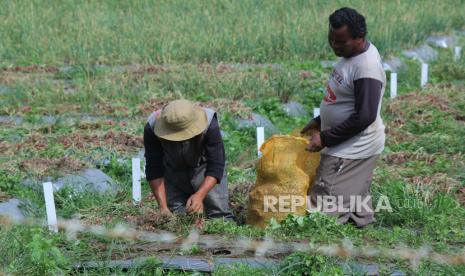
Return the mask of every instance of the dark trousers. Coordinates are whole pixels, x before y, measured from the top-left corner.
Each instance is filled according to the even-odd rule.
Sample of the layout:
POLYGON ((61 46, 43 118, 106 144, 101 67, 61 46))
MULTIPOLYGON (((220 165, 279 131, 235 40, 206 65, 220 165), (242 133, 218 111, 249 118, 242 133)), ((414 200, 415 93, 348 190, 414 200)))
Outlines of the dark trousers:
POLYGON ((340 211, 323 212, 329 215, 337 217, 340 224, 344 224, 351 220, 360 228, 375 221, 370 191, 373 173, 379 154, 365 159, 348 159, 325 155, 321 155, 321 159, 314 182, 310 189, 310 198, 312 207, 318 206, 318 196, 320 200, 325 196, 339 197, 343 200, 338 202, 338 210, 351 209, 354 210, 339 212, 340 211), (351 201, 351 197, 354 198, 358 197, 362 200, 367 198, 366 202, 369 208, 365 208, 356 200, 351 201))
MULTIPOLYGON (((206 164, 203 164, 196 168, 184 170, 176 170, 169 168, 165 168, 165 186, 168 208, 174 213, 182 214, 186 213, 186 205, 188 198, 199 189, 205 178, 206 164)), ((204 211, 207 218, 224 218, 232 221, 234 217, 229 207, 229 200, 226 169, 220 182, 213 187, 206 196, 203 202, 204 204, 204 211)))

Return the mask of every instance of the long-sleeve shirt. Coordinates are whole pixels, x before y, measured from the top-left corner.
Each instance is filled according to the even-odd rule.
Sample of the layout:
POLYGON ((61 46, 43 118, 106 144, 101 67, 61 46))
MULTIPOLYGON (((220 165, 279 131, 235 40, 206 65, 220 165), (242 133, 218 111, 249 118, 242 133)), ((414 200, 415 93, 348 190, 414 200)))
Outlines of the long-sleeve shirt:
POLYGON ((385 88, 386 79, 381 58, 375 46, 367 42, 363 52, 348 58, 342 58, 335 66, 329 78, 325 95, 320 105, 320 121, 321 131, 320 135, 324 148, 321 153, 327 155, 351 159, 364 159, 381 153, 384 148, 385 137, 384 126, 380 113, 382 98, 385 88))
MULTIPOLYGON (((215 177, 219 183, 223 176, 225 165, 225 154, 224 145, 216 115, 215 115, 203 137, 203 146, 205 147, 206 169, 205 176, 210 176, 215 177)), ((155 135, 152 128, 148 122, 144 128, 144 141, 146 164, 146 176, 147 182, 164 176, 164 154, 161 140, 162 139, 155 135)))
MULTIPOLYGON (((320 134, 323 145, 329 147, 337 145, 350 139, 365 129, 376 120, 381 94, 382 84, 379 80, 368 78, 365 78, 354 81, 355 108, 355 112, 350 115, 347 119, 337 126, 321 132, 320 134)), ((316 119, 321 126, 321 120, 319 115, 316 119)))

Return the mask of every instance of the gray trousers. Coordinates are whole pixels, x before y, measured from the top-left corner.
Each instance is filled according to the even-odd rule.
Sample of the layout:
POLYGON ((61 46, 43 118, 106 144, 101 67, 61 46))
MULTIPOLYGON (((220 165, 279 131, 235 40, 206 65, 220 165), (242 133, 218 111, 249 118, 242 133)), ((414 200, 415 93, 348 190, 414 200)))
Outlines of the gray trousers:
MULTIPOLYGON (((174 170, 167 168, 165 171, 165 188, 168 208, 174 213, 181 214, 187 213, 185 208, 188 198, 199 189, 205 178, 206 164, 203 164, 196 168, 188 170, 174 170)), ((204 211, 207 218, 224 218, 228 220, 234 220, 234 216, 230 210, 229 205, 229 197, 228 193, 226 169, 220 182, 213 187, 206 196, 203 202, 204 206, 204 211)))
POLYGON ((322 212, 332 216, 336 216, 338 223, 344 224, 351 220, 360 228, 375 221, 370 191, 373 173, 379 154, 365 159, 346 159, 322 154, 316 177, 314 182, 310 189, 310 201, 313 207, 324 206, 325 198, 333 200, 336 199, 337 210, 328 208, 322 212))

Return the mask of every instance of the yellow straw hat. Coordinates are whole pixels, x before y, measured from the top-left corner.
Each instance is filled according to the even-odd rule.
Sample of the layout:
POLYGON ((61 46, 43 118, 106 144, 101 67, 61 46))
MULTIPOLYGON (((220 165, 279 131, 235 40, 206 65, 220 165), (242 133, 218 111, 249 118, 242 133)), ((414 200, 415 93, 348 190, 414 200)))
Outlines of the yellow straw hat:
POLYGON ((175 141, 181 141, 189 139, 203 132, 208 127, 208 120, 205 111, 201 108, 186 100, 182 99, 180 100, 176 100, 171 102, 163 108, 160 114, 157 118, 154 128, 154 133, 159 137, 166 140, 175 141))

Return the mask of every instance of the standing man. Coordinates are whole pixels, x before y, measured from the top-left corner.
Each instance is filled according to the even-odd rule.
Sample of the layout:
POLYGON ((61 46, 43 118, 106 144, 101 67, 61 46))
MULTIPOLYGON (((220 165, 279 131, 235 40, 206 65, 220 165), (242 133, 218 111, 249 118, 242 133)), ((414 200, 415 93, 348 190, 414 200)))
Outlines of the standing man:
POLYGON ((302 134, 313 128, 320 130, 310 138, 309 151, 321 151, 321 160, 315 180, 310 190, 310 200, 312 208, 325 201, 325 197, 332 200, 336 199, 338 209, 324 212, 331 215, 337 216, 339 223, 343 224, 351 220, 359 227, 363 227, 375 221, 370 192, 371 181, 376 162, 384 147, 385 137, 383 121, 380 116, 381 103, 385 87, 386 79, 380 56, 376 47, 365 39, 367 32, 365 18, 355 10, 350 8, 341 8, 330 15, 328 41, 336 56, 341 57, 331 74, 326 89, 326 94, 320 105, 320 115, 309 122, 302 130, 302 134))
POLYGON ((144 141, 146 164, 146 177, 155 196, 162 214, 169 215, 173 213, 205 213, 208 218, 218 218, 233 219, 233 215, 229 209, 227 179, 225 167, 225 151, 216 114, 213 110, 196 106, 186 100, 175 100, 166 105, 163 109, 152 113, 144 129, 144 141))

